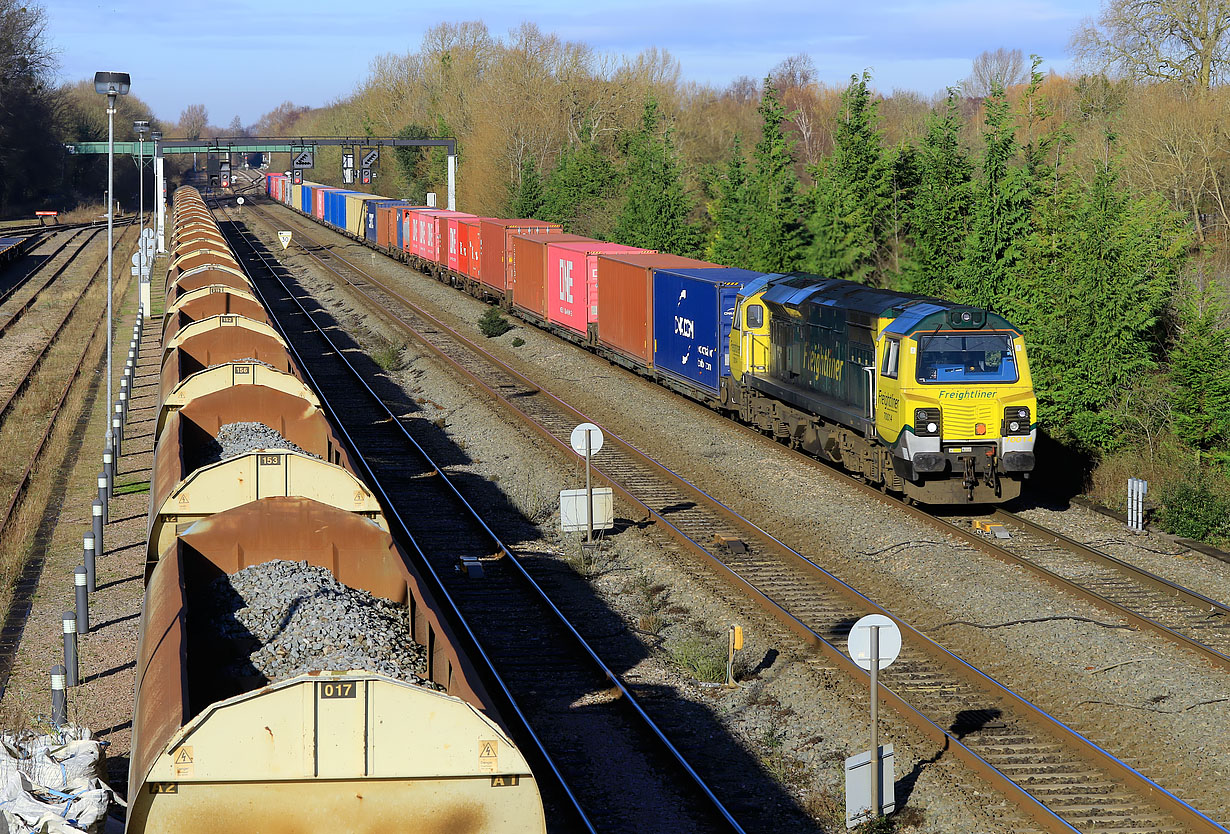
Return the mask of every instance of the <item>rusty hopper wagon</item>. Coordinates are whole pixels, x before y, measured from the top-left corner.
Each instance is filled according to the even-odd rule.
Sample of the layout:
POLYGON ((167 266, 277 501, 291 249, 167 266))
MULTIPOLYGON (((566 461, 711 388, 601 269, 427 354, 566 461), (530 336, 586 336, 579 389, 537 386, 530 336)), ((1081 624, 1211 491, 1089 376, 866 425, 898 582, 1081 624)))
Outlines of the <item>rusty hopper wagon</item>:
POLYGON ((363 480, 279 335, 195 189, 179 189, 175 201, 157 440, 152 476, 145 600, 142 613, 126 830, 135 834, 247 834, 258 831, 393 830, 495 834, 546 832, 545 817, 536 779, 507 729, 463 641, 446 618, 437 588, 391 536, 381 506, 363 480), (243 662, 258 642, 245 631, 219 631, 210 589, 215 579, 279 559, 326 569, 337 581, 403 607, 410 638, 423 649, 425 668, 402 679, 364 669, 317 671, 319 658, 270 677, 243 662), (219 443, 225 425, 258 423, 229 448, 219 443))
POLYGON ((128 832, 247 834, 258 831, 402 831, 501 834, 546 831, 539 789, 522 754, 493 717, 489 698, 468 660, 456 651, 457 637, 435 613, 441 610, 386 531, 358 516, 302 498, 270 498, 235 508, 193 524, 173 540, 154 569, 147 585, 137 669, 138 686, 129 785, 128 832), (194 600, 213 577, 266 561, 291 558, 327 568, 343 583, 408 606, 414 639, 429 650, 427 676, 441 691, 362 671, 306 674, 270 683, 230 678, 220 672, 243 647, 214 639, 192 615, 194 600))
POLYGON ((300 495, 363 515, 387 529, 382 512, 372 492, 356 477, 349 459, 321 410, 301 398, 260 385, 237 385, 198 397, 168 415, 157 443, 153 469, 147 557, 151 562, 174 540, 177 528, 226 509, 269 496, 300 495), (256 449, 211 463, 204 460, 221 426, 240 422, 255 422, 270 427, 304 451, 280 448, 256 449))
POLYGON ((164 400, 160 408, 155 429, 155 437, 160 436, 170 413, 178 410, 193 399, 226 388, 242 385, 256 385, 288 393, 300 398, 316 408, 321 406, 315 393, 294 374, 284 372, 263 363, 235 361, 219 364, 190 375, 177 385, 164 400))

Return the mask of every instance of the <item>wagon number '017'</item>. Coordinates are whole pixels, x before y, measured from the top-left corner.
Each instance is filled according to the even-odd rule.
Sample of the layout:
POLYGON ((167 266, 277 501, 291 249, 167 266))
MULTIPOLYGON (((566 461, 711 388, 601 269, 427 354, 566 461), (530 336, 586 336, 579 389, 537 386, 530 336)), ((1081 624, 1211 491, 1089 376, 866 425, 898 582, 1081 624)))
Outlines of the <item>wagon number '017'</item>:
POLYGON ((356 683, 352 681, 344 681, 340 682, 324 682, 319 685, 321 698, 328 699, 351 699, 356 697, 357 689, 356 683))

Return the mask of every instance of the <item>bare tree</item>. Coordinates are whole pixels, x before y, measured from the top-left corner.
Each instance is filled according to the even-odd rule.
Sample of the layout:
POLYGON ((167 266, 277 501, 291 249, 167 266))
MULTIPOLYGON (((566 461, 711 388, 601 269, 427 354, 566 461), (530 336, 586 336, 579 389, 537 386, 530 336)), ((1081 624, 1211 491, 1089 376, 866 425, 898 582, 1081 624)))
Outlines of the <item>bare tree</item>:
POLYGON ((975 98, 984 98, 989 95, 996 82, 1005 88, 1026 83, 1029 79, 1029 66, 1020 49, 1008 49, 1001 47, 993 51, 984 51, 974 59, 971 72, 961 88, 965 96, 975 98))
POLYGON ((1073 35, 1069 49, 1078 60, 1093 69, 1137 80, 1175 81, 1206 89, 1224 78, 1225 66, 1230 54, 1230 0, 1107 0, 1097 21, 1087 20, 1073 35))
POLYGON ((805 53, 801 53, 786 58, 773 68, 769 74, 779 91, 808 87, 815 82, 817 77, 814 63, 810 56, 805 53))
POLYGON ((5 210, 15 202, 34 197, 46 189, 44 171, 53 166, 60 157, 59 139, 59 106, 51 83, 55 67, 54 54, 46 39, 47 17, 41 6, 16 0, 0 0, 0 173, 0 211, 5 210))
POLYGON ((759 81, 745 75, 738 78, 731 82, 724 94, 740 104, 754 104, 759 101, 760 93, 759 81))
POLYGON ((179 124, 179 128, 184 137, 188 139, 200 139, 208 124, 208 112, 204 104, 193 104, 184 109, 181 113, 179 124))
POLYGON ((290 101, 285 101, 261 117, 255 125, 255 130, 258 135, 279 136, 287 134, 299 119, 309 112, 310 108, 305 106, 296 106, 290 101))

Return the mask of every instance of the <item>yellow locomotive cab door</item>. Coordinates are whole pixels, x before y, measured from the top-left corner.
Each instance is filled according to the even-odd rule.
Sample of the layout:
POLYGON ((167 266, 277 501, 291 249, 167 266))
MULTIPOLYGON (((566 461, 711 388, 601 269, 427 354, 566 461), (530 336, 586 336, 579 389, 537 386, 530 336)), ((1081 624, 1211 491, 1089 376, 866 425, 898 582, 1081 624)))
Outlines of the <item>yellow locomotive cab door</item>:
POLYGON ((739 306, 734 327, 738 331, 736 339, 732 337, 731 373, 736 379, 741 378, 744 373, 761 374, 767 373, 769 352, 768 319, 764 305, 760 301, 760 293, 747 299, 739 306), (736 353, 734 345, 737 341, 738 366, 736 364, 736 353))
POLYGON ((896 337, 886 336, 880 339, 879 368, 876 376, 875 397, 876 430, 881 440, 889 444, 896 442, 905 424, 900 380, 902 340, 896 337))

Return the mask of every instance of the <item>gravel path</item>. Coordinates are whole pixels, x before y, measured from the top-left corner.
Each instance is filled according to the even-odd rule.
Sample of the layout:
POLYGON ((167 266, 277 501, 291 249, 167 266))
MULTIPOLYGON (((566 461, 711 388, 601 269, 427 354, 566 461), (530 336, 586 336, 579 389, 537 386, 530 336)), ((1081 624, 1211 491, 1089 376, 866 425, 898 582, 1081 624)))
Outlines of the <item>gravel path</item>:
MULTIPOLYGON (((108 782, 120 795, 126 794, 135 680, 134 664, 142 599, 148 491, 161 354, 158 328, 147 325, 142 340, 124 451, 118 465, 117 493, 112 503, 112 517, 104 531, 105 551, 97 566, 97 593, 91 595, 91 632, 78 638, 82 684, 69 692, 69 720, 88 727, 110 745, 107 752, 108 782)), ((100 349, 95 392, 76 459, 66 462, 64 501, 49 513, 47 538, 35 545, 44 550, 46 561, 9 684, 0 703, 0 720, 6 728, 28 726, 49 714, 48 668, 62 661, 61 612, 73 607, 72 571, 82 560, 82 533, 90 528, 90 503, 94 497, 107 412, 104 381, 105 357, 100 349)), ((115 312, 118 350, 131 331, 136 286, 125 276, 117 276, 115 312)), ((122 824, 123 808, 113 808, 107 830, 122 824)), ((122 359, 115 368, 117 380, 123 369, 122 359)), ((160 303, 160 293, 155 290, 155 304, 160 303)))

